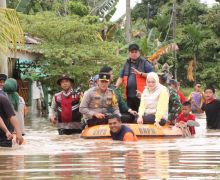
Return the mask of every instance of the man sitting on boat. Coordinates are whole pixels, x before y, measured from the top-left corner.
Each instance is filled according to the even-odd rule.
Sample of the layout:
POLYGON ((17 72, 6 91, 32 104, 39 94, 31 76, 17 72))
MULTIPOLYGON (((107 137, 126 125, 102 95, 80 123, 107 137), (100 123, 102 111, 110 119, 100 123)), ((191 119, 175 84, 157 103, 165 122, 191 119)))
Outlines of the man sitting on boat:
POLYGON ((112 89, 115 94, 117 98, 119 108, 121 115, 122 113, 121 119, 123 123, 134 123, 135 119, 135 116, 137 116, 137 112, 128 107, 127 103, 125 102, 118 89, 116 89, 116 87, 112 84, 113 82, 114 77, 113 74, 113 70, 112 68, 108 66, 105 66, 101 68, 100 73, 109 73, 110 75, 110 83, 109 88, 112 89))
POLYGON ((138 113, 139 116, 137 120, 137 123, 142 124, 154 124, 159 128, 164 125, 165 125, 168 117, 168 112, 169 96, 168 89, 164 86, 159 83, 159 78, 157 74, 153 72, 152 72, 147 75, 147 85, 144 90, 141 97, 141 101, 138 113))
POLYGON ((83 114, 83 117, 87 124, 89 128, 90 127, 95 125, 106 124, 108 123, 108 118, 109 114, 117 114, 118 116, 122 116, 120 115, 117 99, 115 94, 112 90, 108 88, 110 81, 110 74, 108 73, 100 73, 99 76, 98 84, 97 86, 92 88, 85 92, 82 101, 80 105, 79 111, 83 114))
POLYGON ((137 141, 137 137, 136 136, 132 130, 133 129, 131 129, 125 125, 122 125, 121 118, 120 116, 116 115, 112 115, 111 117, 110 115, 108 122, 110 130, 110 133, 113 140, 116 140, 130 142, 137 141))

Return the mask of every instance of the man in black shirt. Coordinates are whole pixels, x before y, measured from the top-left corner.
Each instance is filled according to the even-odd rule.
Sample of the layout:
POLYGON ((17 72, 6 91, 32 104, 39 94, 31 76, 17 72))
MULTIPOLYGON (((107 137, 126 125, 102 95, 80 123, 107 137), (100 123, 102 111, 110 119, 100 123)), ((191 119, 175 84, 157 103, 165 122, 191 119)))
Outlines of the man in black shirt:
MULTIPOLYGON (((17 120, 16 120, 14 111, 8 99, 8 98, 1 94, 0 95, 0 116, 3 120, 5 124, 9 131, 13 131, 13 128, 16 133, 16 142, 20 145, 22 144, 23 140, 23 139, 20 128, 19 127, 17 120)), ((1 128, 0 130, 0 146, 5 147, 12 147, 12 140, 8 140, 5 133, 1 128)))
POLYGON ((147 74, 153 71, 153 67, 151 63, 147 60, 144 58, 140 56, 140 50, 138 45, 136 44, 130 44, 128 50, 128 56, 129 56, 124 65, 120 73, 120 75, 116 83, 116 88, 118 89, 123 83, 124 89, 124 95, 126 99, 128 107, 135 111, 138 111, 140 103, 140 99, 137 97, 137 93, 142 93, 146 85, 146 80, 147 74))
POLYGON ((201 108, 199 108, 197 104, 194 102, 192 102, 193 104, 197 109, 201 113, 205 111, 206 114, 207 126, 208 129, 220 129, 220 100, 216 99, 215 96, 215 89, 211 86, 207 87, 206 86, 204 93, 205 98, 205 102, 203 104, 201 108))

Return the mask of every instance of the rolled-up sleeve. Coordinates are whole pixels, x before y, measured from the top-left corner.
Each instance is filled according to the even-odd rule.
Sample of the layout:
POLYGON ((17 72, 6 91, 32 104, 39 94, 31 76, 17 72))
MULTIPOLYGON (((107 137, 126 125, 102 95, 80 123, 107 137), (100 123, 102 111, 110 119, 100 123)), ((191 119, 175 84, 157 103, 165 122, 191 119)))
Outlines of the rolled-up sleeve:
POLYGON ((159 96, 158 105, 157 103, 157 108, 155 116, 155 120, 156 122, 160 122, 160 121, 163 117, 165 115, 168 113, 169 95, 167 90, 163 90, 159 96))
POLYGON ((51 108, 49 110, 49 118, 54 117, 56 116, 57 106, 57 104, 55 100, 55 95, 52 99, 51 108))
POLYGON ((144 65, 144 69, 145 73, 149 73, 154 71, 153 65, 149 62, 147 60, 144 65))
POLYGON ((121 116, 119 109, 117 98, 114 92, 113 93, 112 97, 113 95, 112 100, 112 102, 113 114, 117 114, 117 115, 121 116))
POLYGON ((143 116, 146 108, 146 106, 144 102, 144 96, 145 90, 142 94, 141 99, 140 106, 139 107, 138 114, 141 118, 143 116))
POLYGON ((123 67, 120 72, 119 77, 123 78, 124 76, 124 67, 123 67))

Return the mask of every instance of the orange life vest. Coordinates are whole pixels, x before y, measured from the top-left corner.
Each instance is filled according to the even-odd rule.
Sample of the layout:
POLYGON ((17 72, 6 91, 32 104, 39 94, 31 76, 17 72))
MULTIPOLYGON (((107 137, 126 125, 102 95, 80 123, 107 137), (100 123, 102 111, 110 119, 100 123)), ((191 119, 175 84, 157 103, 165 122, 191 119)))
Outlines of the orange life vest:
MULTIPOLYGON (((124 72, 123 80, 124 90, 124 95, 126 99, 127 97, 127 88, 128 78, 130 74, 130 67, 131 69, 130 62, 131 64, 130 60, 127 60, 127 61, 124 66, 123 68, 124 72)), ((141 92, 142 93, 146 85, 146 78, 140 75, 136 75, 136 82, 137 90, 141 92)), ((144 69, 145 64, 146 60, 140 57, 138 60, 136 69, 141 72, 145 72, 144 69)))

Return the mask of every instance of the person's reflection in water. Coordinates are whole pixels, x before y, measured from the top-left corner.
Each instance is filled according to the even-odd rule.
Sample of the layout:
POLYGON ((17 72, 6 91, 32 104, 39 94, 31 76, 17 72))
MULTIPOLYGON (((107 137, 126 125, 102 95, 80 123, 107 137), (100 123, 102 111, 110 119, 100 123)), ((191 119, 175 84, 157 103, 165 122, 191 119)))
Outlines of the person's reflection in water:
POLYGON ((165 150, 161 151, 157 150, 155 151, 146 151, 148 152, 142 151, 130 151, 125 154, 125 171, 126 179, 167 179, 169 178, 169 174, 168 170, 169 166, 169 156, 168 151, 165 150))
POLYGON ((141 157, 141 152, 137 151, 130 151, 125 154, 125 175, 127 180, 139 179, 143 179, 146 172, 146 171, 143 167, 144 159, 145 158, 141 157), (145 171, 145 173, 143 172, 145 171))
POLYGON ((160 180, 161 179, 165 179, 164 180, 169 178, 169 174, 168 170, 169 166, 169 154, 167 150, 156 150, 155 153, 156 161, 155 165, 157 178, 158 176, 160 180))
POLYGON ((55 174, 58 175, 60 176, 58 177, 62 177, 69 178, 73 177, 73 170, 69 170, 72 168, 74 162, 73 161, 73 155, 67 154, 60 154, 59 156, 55 156, 58 158, 59 165, 58 168, 55 174))
POLYGON ((4 179, 4 175, 5 177, 5 179, 13 179, 13 177, 17 177, 18 180, 19 178, 20 177, 25 177, 26 172, 21 170, 24 170, 26 168, 25 165, 25 160, 24 155, 19 155, 13 156, 15 155, 9 156, 11 155, 7 155, 5 156, 0 156, 0 161, 2 165, 0 167, 0 179, 4 179))

